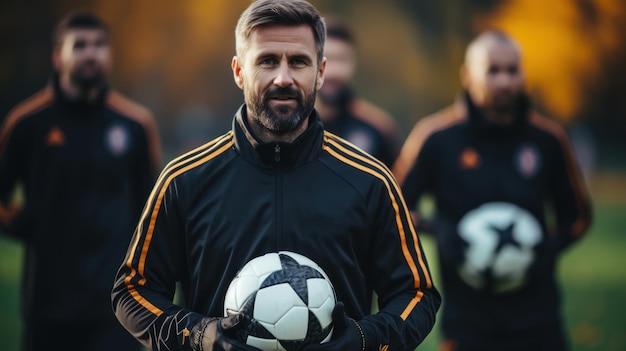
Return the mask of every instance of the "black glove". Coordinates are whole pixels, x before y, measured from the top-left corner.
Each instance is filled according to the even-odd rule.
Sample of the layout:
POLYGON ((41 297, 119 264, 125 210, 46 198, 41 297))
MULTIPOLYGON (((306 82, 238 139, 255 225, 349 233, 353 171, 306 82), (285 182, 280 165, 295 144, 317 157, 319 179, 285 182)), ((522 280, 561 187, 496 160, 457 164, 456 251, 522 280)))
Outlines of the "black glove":
POLYGON ((333 332, 331 340, 325 343, 306 345, 301 351, 365 351, 365 338, 361 326, 354 320, 348 317, 345 313, 344 304, 341 302, 337 302, 333 310, 332 315, 334 326, 333 332))
POLYGON ((192 349, 198 351, 259 351, 259 349, 245 344, 227 335, 233 333, 244 323, 240 323, 245 317, 240 314, 236 314, 229 317, 219 318, 209 317, 201 319, 192 330, 192 349))

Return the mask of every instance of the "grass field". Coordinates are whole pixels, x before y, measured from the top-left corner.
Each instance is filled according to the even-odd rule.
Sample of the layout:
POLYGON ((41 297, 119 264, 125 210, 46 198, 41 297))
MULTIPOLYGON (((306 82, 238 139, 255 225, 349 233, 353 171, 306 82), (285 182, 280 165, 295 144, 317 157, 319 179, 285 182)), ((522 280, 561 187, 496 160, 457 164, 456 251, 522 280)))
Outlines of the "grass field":
MULTIPOLYGON (((626 189, 626 176, 605 176, 597 176, 591 186, 594 203, 594 220, 591 230, 583 240, 566 252, 561 261, 559 278, 562 286, 564 316, 568 327, 573 351, 626 351, 626 267, 626 217, 626 189)), ((5 351, 19 350, 19 340, 22 327, 19 315, 19 289, 22 249, 16 242, 0 236, 0 350, 5 351)), ((436 258, 432 241, 425 237, 423 243, 436 280, 437 277, 436 258)), ((418 350, 435 350, 439 335, 436 327, 418 350)))

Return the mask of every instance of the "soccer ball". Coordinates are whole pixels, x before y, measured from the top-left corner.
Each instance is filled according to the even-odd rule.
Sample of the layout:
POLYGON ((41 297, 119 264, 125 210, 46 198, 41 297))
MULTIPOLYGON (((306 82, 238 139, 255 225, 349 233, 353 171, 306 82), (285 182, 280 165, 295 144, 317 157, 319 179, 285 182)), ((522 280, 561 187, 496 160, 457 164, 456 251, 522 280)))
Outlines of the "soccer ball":
POLYGON ((539 222, 530 212, 512 203, 498 202, 493 202, 484 204, 468 213, 459 221, 458 228, 459 235, 467 244, 464 263, 458 268, 459 276, 469 285, 478 290, 485 290, 497 293, 504 293, 514 291, 524 286, 528 279, 528 271, 535 261, 535 247, 542 241, 542 231, 539 222))
POLYGON ((321 343, 330 340, 333 327, 331 314, 336 302, 335 291, 325 272, 314 262, 305 256, 293 252, 281 251, 257 257, 248 262, 237 274, 230 284, 225 297, 224 314, 228 316, 242 312, 248 317, 243 326, 237 329, 235 337, 240 341, 265 351, 296 351, 310 343, 321 343))

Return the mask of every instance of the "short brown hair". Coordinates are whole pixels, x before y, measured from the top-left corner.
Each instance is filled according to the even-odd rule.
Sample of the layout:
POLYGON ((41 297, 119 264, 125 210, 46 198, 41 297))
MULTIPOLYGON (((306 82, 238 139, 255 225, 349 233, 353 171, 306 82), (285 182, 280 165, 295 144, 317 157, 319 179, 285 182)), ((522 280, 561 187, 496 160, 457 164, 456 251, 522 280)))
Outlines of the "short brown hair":
POLYGON ((325 19, 326 26, 327 38, 331 38, 340 40, 345 42, 355 47, 357 43, 354 33, 347 23, 340 19, 336 17, 328 17, 328 15, 325 19))
POLYGON ((53 34, 53 46, 56 47, 63 41, 63 38, 67 31, 73 29, 100 29, 109 34, 109 29, 106 23, 96 14, 90 11, 82 10, 77 10, 67 14, 59 21, 53 34))
POLYGON ((277 24, 280 25, 295 25, 307 24, 312 28, 315 40, 317 46, 318 64, 322 63, 323 55, 323 51, 326 35, 326 28, 324 20, 314 6, 304 0, 256 0, 241 14, 235 30, 236 40, 236 51, 238 56, 241 56, 241 52, 244 44, 253 29, 260 26, 277 24))

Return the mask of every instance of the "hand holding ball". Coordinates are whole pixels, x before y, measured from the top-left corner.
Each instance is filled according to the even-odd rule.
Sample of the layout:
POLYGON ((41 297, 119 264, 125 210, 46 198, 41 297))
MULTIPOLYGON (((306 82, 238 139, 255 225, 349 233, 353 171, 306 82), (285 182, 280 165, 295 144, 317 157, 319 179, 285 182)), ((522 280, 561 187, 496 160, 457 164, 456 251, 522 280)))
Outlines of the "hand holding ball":
POLYGON ((241 312, 248 317, 243 327, 237 329, 235 337, 240 341, 265 351, 298 351, 305 345, 313 343, 322 343, 330 340, 333 328, 332 313, 336 303, 336 298, 333 286, 325 273, 315 262, 304 256, 293 252, 283 251, 275 253, 269 253, 251 260, 239 271, 227 290, 224 307, 225 317, 241 312))

